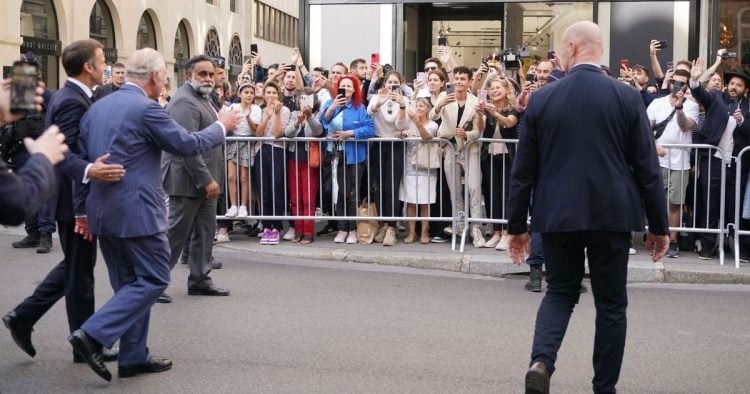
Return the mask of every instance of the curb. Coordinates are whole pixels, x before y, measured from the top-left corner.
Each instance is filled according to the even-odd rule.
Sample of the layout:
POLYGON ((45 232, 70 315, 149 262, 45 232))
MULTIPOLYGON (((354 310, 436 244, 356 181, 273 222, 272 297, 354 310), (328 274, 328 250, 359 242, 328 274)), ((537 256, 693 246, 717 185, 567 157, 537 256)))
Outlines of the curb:
MULTIPOLYGON (((355 250, 342 248, 298 247, 270 247, 247 243, 232 242, 215 245, 227 249, 267 255, 366 264, 374 264, 459 272, 470 274, 497 277, 505 277, 509 275, 529 273, 526 265, 513 265, 507 257, 499 259, 494 255, 462 253, 441 253, 365 250, 355 250)), ((661 262, 656 263, 630 262, 628 269, 628 283, 701 283, 724 284, 750 283, 750 274, 675 270, 667 270, 661 262)))

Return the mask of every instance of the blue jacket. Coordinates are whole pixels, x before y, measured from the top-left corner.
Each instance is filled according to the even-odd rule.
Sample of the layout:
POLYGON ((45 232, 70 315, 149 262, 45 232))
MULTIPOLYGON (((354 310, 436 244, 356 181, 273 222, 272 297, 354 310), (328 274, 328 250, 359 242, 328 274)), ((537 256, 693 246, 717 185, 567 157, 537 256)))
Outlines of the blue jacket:
MULTIPOLYGON (((375 131, 374 124, 370 116, 367 112, 367 108, 363 105, 356 107, 349 102, 342 108, 336 109, 330 120, 326 120, 324 115, 333 102, 331 98, 323 107, 320 113, 320 121, 326 131, 326 134, 330 136, 330 128, 331 122, 337 115, 343 111, 343 130, 352 130, 354 133, 354 138, 360 140, 368 139, 375 135, 375 131)), ((346 164, 353 164, 360 163, 366 160, 367 150, 367 143, 364 141, 346 141, 344 147, 346 164)))
POLYGON ((93 160, 105 153, 111 153, 110 162, 123 164, 127 172, 119 182, 91 182, 88 187, 78 191, 84 194, 91 234, 127 238, 148 236, 166 231, 168 227, 167 210, 160 169, 162 150, 181 156, 195 156, 221 144, 224 140, 224 133, 219 123, 214 123, 199 132, 188 132, 171 118, 165 110, 144 94, 138 86, 127 84, 120 89, 92 105, 81 121, 80 146, 83 157, 93 160))

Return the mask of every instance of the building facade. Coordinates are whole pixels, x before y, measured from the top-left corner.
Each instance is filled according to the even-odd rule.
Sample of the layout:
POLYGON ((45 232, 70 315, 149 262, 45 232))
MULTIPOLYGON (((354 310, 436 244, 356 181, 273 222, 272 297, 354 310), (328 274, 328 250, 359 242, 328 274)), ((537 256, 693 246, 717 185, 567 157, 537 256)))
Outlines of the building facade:
POLYGON ((336 62, 360 58, 368 59, 372 53, 378 53, 383 63, 390 63, 403 72, 407 79, 413 78, 423 60, 436 54, 439 38, 446 39, 456 61, 471 67, 478 67, 483 57, 511 49, 525 55, 527 59, 545 59, 548 51, 560 46, 562 34, 569 25, 577 21, 586 20, 598 23, 604 34, 606 52, 601 62, 614 70, 618 69, 621 60, 628 59, 631 65, 642 64, 650 69, 649 44, 651 39, 668 41, 666 47, 658 54, 663 68, 668 62, 703 57, 712 63, 717 49, 724 48, 737 55, 724 61, 723 70, 731 70, 750 66, 750 0, 714 0, 650 1, 616 0, 575 1, 477 0, 443 0, 436 2, 425 0, 301 0, 300 11, 303 35, 300 39, 301 47, 313 66, 319 64, 328 67, 336 62))
POLYGON ((108 64, 125 61, 132 52, 143 47, 150 47, 159 51, 165 58, 173 89, 185 80, 184 65, 189 58, 198 54, 225 57, 230 78, 238 75, 245 60, 249 58, 251 43, 258 44, 264 62, 276 62, 288 60, 296 41, 288 38, 298 24, 298 3, 294 0, 268 0, 269 4, 251 0, 5 0, 0 3, 0 13, 6 16, 6 23, 0 25, 0 60, 6 73, 14 61, 18 60, 21 54, 32 51, 42 63, 42 77, 51 89, 57 89, 66 78, 60 63, 61 49, 75 40, 94 38, 103 44, 108 64))

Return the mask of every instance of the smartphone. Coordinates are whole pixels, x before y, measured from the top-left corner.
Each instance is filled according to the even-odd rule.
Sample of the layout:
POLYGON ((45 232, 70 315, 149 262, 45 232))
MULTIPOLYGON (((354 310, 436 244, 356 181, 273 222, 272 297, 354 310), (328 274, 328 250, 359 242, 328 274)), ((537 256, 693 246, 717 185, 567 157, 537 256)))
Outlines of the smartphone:
POLYGON ((449 95, 454 93, 455 91, 454 86, 452 83, 448 83, 446 86, 446 94, 448 94, 449 95))
POLYGON ((11 77, 11 112, 18 114, 32 114, 37 112, 35 103, 36 89, 38 82, 38 71, 37 66, 17 61, 13 65, 11 77))
POLYGON ((110 79, 111 77, 111 69, 109 66, 104 70, 103 74, 103 78, 110 79))
POLYGON ((290 71, 296 71, 296 64, 290 64, 289 66, 288 64, 289 70, 290 71))
POLYGON ((557 53, 553 50, 549 50, 547 53, 547 59, 550 60, 555 58, 556 54, 557 53))
POLYGON ((346 92, 345 88, 338 88, 337 94, 337 98, 338 96, 342 96, 345 97, 346 96, 346 92))
POLYGON ((620 63, 620 67, 621 69, 624 68, 622 67, 630 69, 630 64, 628 59, 621 59, 620 63))
POLYGON ((526 74, 526 81, 529 82, 534 82, 536 81, 536 77, 535 74, 531 73, 527 73, 529 74, 526 74))
POLYGON ((477 96, 479 104, 485 104, 487 99, 487 91, 485 90, 480 90, 477 92, 477 96))
POLYGON ((438 46, 447 46, 447 38, 442 36, 438 38, 438 46))
POLYGON ((302 95, 300 101, 300 106, 307 106, 311 108, 313 107, 314 103, 314 99, 313 95, 302 95))
POLYGON ((668 47, 668 41, 666 40, 659 40, 658 43, 657 43, 660 49, 667 49, 668 47))
POLYGON ((254 53, 258 54, 258 45, 256 44, 251 44, 250 47, 251 54, 254 53))
POLYGON ((674 65, 673 61, 668 61, 666 65, 666 69, 669 70, 673 70, 674 66, 674 65))
POLYGON ((424 72, 418 72, 417 75, 417 80, 421 82, 426 83, 427 81, 427 74, 424 72))
POLYGON ((379 64, 380 62, 380 54, 378 53, 372 53, 371 56, 371 65, 379 64))
POLYGON ((400 86, 396 85, 392 85, 391 87, 391 91, 394 93, 396 93, 400 91, 400 86))

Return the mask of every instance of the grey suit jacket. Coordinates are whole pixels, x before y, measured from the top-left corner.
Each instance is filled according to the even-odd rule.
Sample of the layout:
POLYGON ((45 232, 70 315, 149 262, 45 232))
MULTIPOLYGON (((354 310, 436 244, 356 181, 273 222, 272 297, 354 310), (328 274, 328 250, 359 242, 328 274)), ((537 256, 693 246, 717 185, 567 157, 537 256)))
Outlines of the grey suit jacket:
MULTIPOLYGON (((163 183, 165 191, 168 195, 197 198, 206 196, 205 187, 215 180, 223 191, 224 183, 224 160, 223 147, 220 145, 197 156, 185 157, 171 154, 167 152, 163 153, 161 166, 163 183)), ((189 84, 185 83, 177 91, 167 108, 169 115, 179 124, 190 132, 196 132, 209 126, 217 120, 217 115, 210 103, 208 98, 197 93, 189 84)))

